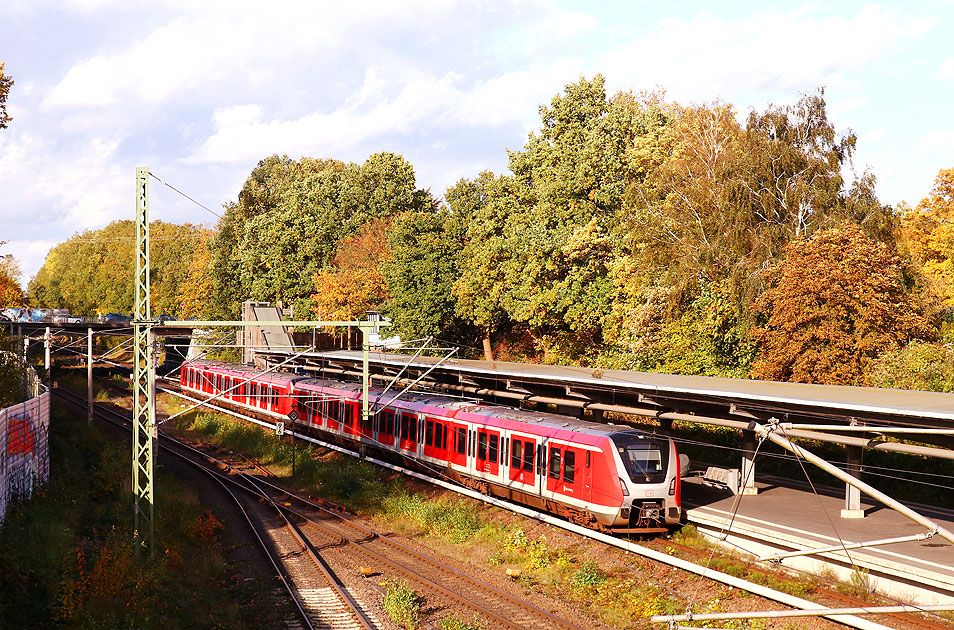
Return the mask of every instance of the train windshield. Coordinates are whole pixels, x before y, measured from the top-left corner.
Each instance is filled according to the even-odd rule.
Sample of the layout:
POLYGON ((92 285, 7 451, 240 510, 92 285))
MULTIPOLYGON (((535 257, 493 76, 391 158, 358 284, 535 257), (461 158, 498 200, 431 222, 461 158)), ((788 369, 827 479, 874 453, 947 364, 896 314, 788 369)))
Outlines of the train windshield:
POLYGON ((668 441, 644 434, 632 433, 619 433, 609 435, 617 449, 631 481, 635 483, 659 483, 665 480, 668 463, 669 453, 668 441))

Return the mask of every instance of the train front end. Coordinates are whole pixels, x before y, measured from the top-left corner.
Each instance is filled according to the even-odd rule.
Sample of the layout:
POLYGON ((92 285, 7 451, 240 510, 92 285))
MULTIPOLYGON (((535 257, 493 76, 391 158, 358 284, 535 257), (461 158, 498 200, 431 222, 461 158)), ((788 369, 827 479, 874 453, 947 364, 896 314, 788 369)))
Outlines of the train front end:
POLYGON ((623 497, 619 518, 628 523, 628 530, 646 530, 677 525, 682 517, 681 501, 680 458, 673 441, 665 436, 636 431, 627 431, 608 435, 613 444, 619 473, 619 482, 623 497))

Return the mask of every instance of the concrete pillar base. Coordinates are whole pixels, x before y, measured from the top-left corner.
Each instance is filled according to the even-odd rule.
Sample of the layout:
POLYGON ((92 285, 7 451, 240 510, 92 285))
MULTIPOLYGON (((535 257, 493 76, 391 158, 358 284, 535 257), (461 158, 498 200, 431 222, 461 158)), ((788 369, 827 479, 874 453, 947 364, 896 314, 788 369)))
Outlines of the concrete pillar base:
POLYGON ((865 509, 842 509, 840 513, 841 518, 850 519, 860 519, 865 518, 865 509))
POLYGON ((751 486, 753 487, 744 487, 740 489, 740 494, 745 495, 758 495, 759 491, 758 487, 751 486))

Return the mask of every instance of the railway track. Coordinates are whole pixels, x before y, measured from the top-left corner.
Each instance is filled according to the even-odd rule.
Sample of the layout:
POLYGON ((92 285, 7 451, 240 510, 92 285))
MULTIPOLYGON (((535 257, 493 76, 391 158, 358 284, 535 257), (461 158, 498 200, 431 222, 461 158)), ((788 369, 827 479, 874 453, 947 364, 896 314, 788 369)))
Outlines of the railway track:
MULTIPOLYGON (((342 612, 333 610, 327 604, 329 589, 324 583, 341 584, 331 566, 374 567, 374 575, 406 581, 427 597, 428 602, 440 602, 449 608, 465 610, 490 622, 490 627, 514 630, 582 630, 578 626, 498 588, 486 583, 366 526, 339 510, 330 508, 308 498, 295 495, 263 478, 268 473, 259 464, 238 462, 237 456, 221 454, 199 446, 185 444, 161 433, 163 448, 180 456, 179 449, 188 449, 192 455, 186 458, 224 486, 239 485, 248 497, 226 488, 252 522, 263 524, 268 530, 267 538, 262 525, 255 526, 256 536, 262 543, 307 623, 309 628, 372 628, 377 622, 369 618, 364 625, 349 625, 342 612), (323 577, 317 577, 316 566, 323 577)), ((365 605, 352 600, 348 606, 357 618, 365 605)), ((350 597, 344 587, 337 597, 344 599, 350 597)), ((117 414, 128 425, 130 418, 117 414)), ((78 400, 86 401, 74 394, 67 394, 78 400)))
MULTIPOLYGON (((287 620, 288 626, 313 630, 373 630, 381 624, 366 610, 366 606, 355 600, 292 522, 288 520, 281 506, 271 501, 260 501, 264 496, 255 490, 254 484, 243 473, 235 472, 236 479, 217 470, 215 464, 223 464, 194 448, 174 440, 168 436, 162 436, 160 443, 164 451, 187 462, 213 479, 231 498, 249 526, 260 547, 280 578, 297 612, 297 618, 287 620)), ((95 408, 96 415, 107 422, 129 429, 132 420, 129 416, 107 408, 95 408)), ((54 395, 84 411, 87 399, 65 389, 53 389, 54 395)))

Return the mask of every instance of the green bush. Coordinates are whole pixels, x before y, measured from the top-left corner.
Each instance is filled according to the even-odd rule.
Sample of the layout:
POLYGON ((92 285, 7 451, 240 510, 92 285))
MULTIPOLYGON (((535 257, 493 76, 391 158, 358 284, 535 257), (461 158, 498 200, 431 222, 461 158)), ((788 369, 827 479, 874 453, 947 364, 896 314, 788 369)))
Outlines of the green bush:
POLYGON ((400 583, 389 581, 386 586, 386 592, 383 602, 383 606, 390 619, 398 626, 407 630, 415 630, 422 625, 420 596, 404 581, 400 583))
POLYGON ((599 568, 596 564, 591 561, 584 561, 580 567, 570 578, 570 582, 571 586, 578 590, 584 590, 593 589, 598 587, 606 581, 606 575, 599 568))
POLYGON ((954 346, 919 342, 912 342, 904 346, 885 353, 872 363, 868 376, 871 386, 899 389, 954 393, 954 346))

